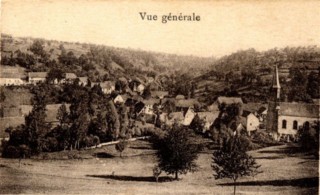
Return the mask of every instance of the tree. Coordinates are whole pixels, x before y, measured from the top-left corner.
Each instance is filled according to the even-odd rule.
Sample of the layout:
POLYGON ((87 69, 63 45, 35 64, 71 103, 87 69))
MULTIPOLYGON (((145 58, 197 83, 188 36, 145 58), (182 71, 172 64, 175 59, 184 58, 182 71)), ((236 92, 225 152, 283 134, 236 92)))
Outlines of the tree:
POLYGON ((310 124, 306 123, 305 123, 302 128, 298 130, 299 142, 300 146, 303 151, 306 152, 314 154, 316 158, 319 158, 319 140, 320 122, 318 121, 316 121, 310 124))
POLYGON ((126 148, 128 144, 128 142, 126 140, 122 139, 119 141, 120 142, 115 145, 115 149, 120 153, 120 157, 122 158, 122 153, 126 148))
POLYGON ((158 167, 162 170, 169 174, 175 174, 175 179, 179 180, 178 179, 178 174, 186 174, 187 172, 191 172, 196 171, 197 165, 194 161, 198 158, 198 154, 201 148, 197 145, 195 145, 190 135, 193 134, 187 128, 181 127, 175 124, 172 128, 168 130, 167 134, 162 137, 160 136, 155 136, 153 140, 153 147, 157 150, 156 154, 158 162, 158 167))
POLYGON ((44 48, 44 41, 39 39, 37 40, 35 40, 32 45, 31 45, 29 49, 30 49, 31 52, 38 56, 42 56, 45 53, 44 48))
POLYGON ((120 123, 119 116, 117 112, 116 108, 112 100, 110 100, 107 105, 107 109, 106 120, 108 125, 108 129, 112 134, 113 139, 115 140, 119 137, 120 127, 120 123))
POLYGON ((64 103, 59 107, 57 115, 57 119, 59 120, 61 126, 62 125, 63 125, 69 122, 69 115, 67 111, 67 108, 65 103, 64 103))
POLYGON ((230 141, 225 142, 222 148, 218 150, 213 153, 213 162, 212 167, 214 174, 215 179, 219 179, 228 178, 232 179, 234 184, 234 195, 236 192, 236 184, 238 178, 244 176, 254 176, 260 173, 257 169, 261 166, 256 163, 254 158, 246 153, 246 148, 242 146, 242 144, 238 136, 235 136, 228 140, 230 141))

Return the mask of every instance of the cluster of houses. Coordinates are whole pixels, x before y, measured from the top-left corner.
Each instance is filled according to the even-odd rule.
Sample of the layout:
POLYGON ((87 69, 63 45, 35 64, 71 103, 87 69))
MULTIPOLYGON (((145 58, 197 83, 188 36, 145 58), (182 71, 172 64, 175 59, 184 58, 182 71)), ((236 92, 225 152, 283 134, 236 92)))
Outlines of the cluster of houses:
MULTIPOLYGON (((20 73, 17 69, 13 68, 7 68, 5 69, 0 71, 0 86, 16 86, 27 85, 29 84, 34 85, 43 82, 45 82, 47 78, 48 72, 28 72, 28 74, 27 75, 20 73)), ((60 84, 68 82, 72 82, 76 79, 79 79, 79 83, 83 85, 86 85, 88 81, 88 77, 78 77, 73 73, 64 73, 62 79, 60 80, 55 79, 53 84, 60 84)))
MULTIPOLYGON (((174 97, 170 96, 167 91, 161 91, 151 90, 148 98, 142 96, 146 88, 146 84, 137 79, 128 80, 125 78, 119 78, 119 80, 126 83, 125 89, 116 89, 116 82, 112 81, 108 81, 97 83, 92 83, 92 85, 99 84, 104 94, 109 94, 115 105, 123 104, 127 107, 131 118, 153 124, 155 124, 157 120, 169 126, 176 123, 186 126, 190 126, 194 120, 202 120, 204 124, 203 132, 208 131, 219 115, 219 105, 223 104, 228 105, 235 103, 242 105, 241 122, 234 125, 234 129, 239 130, 246 130, 249 135, 254 131, 261 129, 270 133, 277 141, 284 135, 296 135, 299 128, 309 126, 314 121, 319 121, 319 103, 310 104, 298 103, 280 102, 280 86, 278 70, 276 67, 275 72, 273 77, 272 92, 273 99, 270 100, 268 104, 252 103, 246 103, 245 105, 240 97, 218 97, 216 101, 211 105, 203 105, 196 99, 192 98, 188 98, 182 95, 178 95, 174 97), (123 91, 120 93, 113 93, 116 91, 123 91)), ((21 85, 26 81, 12 73, 1 74, 1 85, 21 85)), ((80 84, 87 85, 88 79, 85 77, 78 77, 72 73, 65 73, 63 79, 54 81, 55 84, 70 82, 79 79, 80 84)), ((28 84, 34 84, 45 81, 47 74, 46 72, 29 72, 27 78, 28 84)), ((53 121, 57 119, 52 113, 56 113, 59 106, 49 105, 50 115, 53 121)), ((2 113, 2 117, 10 117, 2 113)), ((49 120, 48 122, 54 122, 49 120)))

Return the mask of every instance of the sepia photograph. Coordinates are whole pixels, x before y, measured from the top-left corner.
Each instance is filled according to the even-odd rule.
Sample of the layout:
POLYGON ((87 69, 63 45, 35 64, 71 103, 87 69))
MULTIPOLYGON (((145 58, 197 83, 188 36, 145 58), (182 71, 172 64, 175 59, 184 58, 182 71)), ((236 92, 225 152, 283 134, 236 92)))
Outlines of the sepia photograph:
POLYGON ((319 195, 320 68, 320 0, 238 0, 140 0, 136 1, 130 0, 1 0, 0 37, 1 44, 0 67, 0 194, 108 194, 112 195, 225 194, 296 194, 319 195))

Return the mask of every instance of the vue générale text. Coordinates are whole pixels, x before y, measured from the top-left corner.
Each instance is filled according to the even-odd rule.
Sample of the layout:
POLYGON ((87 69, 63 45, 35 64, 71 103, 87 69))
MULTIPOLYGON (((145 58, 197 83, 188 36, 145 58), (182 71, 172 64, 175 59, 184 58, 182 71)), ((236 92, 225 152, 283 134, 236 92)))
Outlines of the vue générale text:
MULTIPOLYGON (((185 14, 179 13, 180 14, 167 13, 169 14, 163 15, 161 17, 161 22, 165 24, 165 23, 173 21, 200 21, 201 19, 200 15, 198 15, 194 13, 189 14, 185 14)), ((142 20, 147 21, 158 21, 158 15, 153 14, 149 14, 146 12, 139 12, 139 14, 142 20)))

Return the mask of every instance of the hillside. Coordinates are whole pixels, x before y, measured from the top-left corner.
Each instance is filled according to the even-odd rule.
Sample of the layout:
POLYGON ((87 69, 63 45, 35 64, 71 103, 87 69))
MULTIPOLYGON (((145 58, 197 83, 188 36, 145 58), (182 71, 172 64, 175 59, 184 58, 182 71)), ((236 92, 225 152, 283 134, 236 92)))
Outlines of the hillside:
MULTIPOLYGON (((289 47, 278 49, 276 48, 261 52, 252 49, 241 51, 239 51, 216 60, 212 65, 209 71, 202 75, 197 77, 193 81, 197 84, 196 96, 208 102, 212 101, 215 96, 222 94, 232 96, 240 96, 249 101, 266 101, 268 97, 269 89, 270 88, 275 65, 278 65, 279 69, 280 82, 282 83, 284 96, 292 96, 293 88, 301 85, 305 90, 307 87, 308 80, 315 80, 316 84, 312 87, 317 89, 317 83, 319 87, 319 81, 315 77, 319 74, 320 60, 320 48, 316 46, 311 46, 309 47, 289 47), (300 79, 302 82, 293 83, 300 79), (296 76, 300 78, 295 78, 296 76)), ((319 98, 319 92, 315 93, 310 93, 310 98, 319 98)), ((300 93, 307 93, 306 91, 300 93)))
POLYGON ((191 56, 180 56, 172 54, 160 53, 138 50, 112 47, 108 46, 83 43, 76 43, 30 38, 13 37, 9 35, 2 34, 1 45, 1 65, 18 66, 26 68, 26 72, 31 71, 48 71, 58 65, 65 72, 72 72, 77 74, 77 76, 88 76, 94 82, 106 80, 114 80, 120 77, 138 77, 143 80, 146 80, 146 76, 157 78, 158 74, 169 76, 176 72, 183 73, 190 71, 195 72, 199 74, 216 60, 213 58, 206 58, 191 56))

